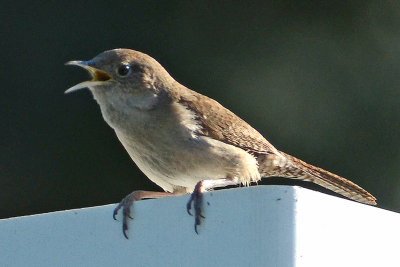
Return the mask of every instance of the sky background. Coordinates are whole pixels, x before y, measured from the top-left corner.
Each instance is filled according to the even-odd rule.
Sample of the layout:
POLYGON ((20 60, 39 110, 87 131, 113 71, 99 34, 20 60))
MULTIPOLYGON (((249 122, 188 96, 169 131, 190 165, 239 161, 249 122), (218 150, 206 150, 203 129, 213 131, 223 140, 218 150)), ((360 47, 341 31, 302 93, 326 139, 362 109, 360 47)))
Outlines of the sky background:
MULTIPOLYGON (((145 52, 158 60, 176 80, 190 88, 215 99, 248 122, 280 150, 352 180, 376 196, 380 207, 400 212, 400 89, 400 3, 396 1, 257 1, 232 4, 213 1, 96 1, 50 1, 40 5, 30 1, 5 2, 2 6, 1 71, 3 80, 1 91, 0 218, 99 205, 118 202, 127 194, 134 190, 161 190, 142 174, 130 159, 113 132, 102 119, 99 109, 88 90, 68 95, 62 93, 69 87, 88 78, 88 74, 78 68, 63 66, 66 61, 79 59, 86 60, 105 50, 116 48, 129 48, 145 52)), ((278 178, 265 183, 286 183, 278 178)))

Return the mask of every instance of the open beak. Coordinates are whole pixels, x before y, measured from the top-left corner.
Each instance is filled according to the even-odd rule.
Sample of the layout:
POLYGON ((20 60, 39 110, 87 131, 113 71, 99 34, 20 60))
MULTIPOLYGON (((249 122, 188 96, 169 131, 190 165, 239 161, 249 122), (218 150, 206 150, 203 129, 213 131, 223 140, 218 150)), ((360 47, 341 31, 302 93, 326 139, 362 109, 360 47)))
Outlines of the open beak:
POLYGON ((104 82, 111 81, 112 77, 107 73, 103 71, 90 66, 88 64, 86 61, 70 61, 64 64, 67 65, 73 65, 81 67, 87 70, 92 76, 92 80, 82 82, 76 85, 71 87, 64 92, 65 94, 73 92, 78 90, 81 89, 90 87, 103 84, 104 82))

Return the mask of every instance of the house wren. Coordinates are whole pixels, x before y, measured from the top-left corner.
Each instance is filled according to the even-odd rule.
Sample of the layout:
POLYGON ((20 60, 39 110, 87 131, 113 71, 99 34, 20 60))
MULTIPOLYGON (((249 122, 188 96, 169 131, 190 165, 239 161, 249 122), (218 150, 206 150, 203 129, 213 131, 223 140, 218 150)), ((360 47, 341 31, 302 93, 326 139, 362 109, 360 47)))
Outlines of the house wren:
POLYGON ((153 58, 143 53, 127 49, 114 49, 102 53, 88 61, 71 61, 65 64, 79 66, 90 72, 92 80, 80 83, 65 91, 69 93, 84 88, 89 88, 100 107, 104 119, 115 131, 116 135, 135 163, 148 178, 162 188, 166 192, 135 191, 124 198, 114 211, 114 219, 119 210, 123 209, 123 233, 127 239, 127 220, 130 216, 130 209, 134 202, 146 198, 154 198, 191 193, 187 208, 189 214, 193 204, 195 219, 195 232, 203 217, 201 213, 202 193, 213 188, 241 184, 248 185, 265 177, 276 176, 313 182, 353 200, 367 204, 376 205, 376 198, 359 186, 344 178, 309 164, 278 150, 259 133, 243 120, 214 100, 189 89, 174 80, 164 68, 153 58))

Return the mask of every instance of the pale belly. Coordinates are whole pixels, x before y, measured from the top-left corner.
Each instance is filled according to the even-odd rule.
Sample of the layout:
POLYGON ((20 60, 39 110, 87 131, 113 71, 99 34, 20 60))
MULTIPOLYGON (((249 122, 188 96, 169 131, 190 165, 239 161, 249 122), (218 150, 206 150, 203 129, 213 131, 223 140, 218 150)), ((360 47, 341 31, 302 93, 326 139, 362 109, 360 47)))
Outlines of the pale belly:
POLYGON ((117 132, 117 136, 127 151, 134 162, 147 177, 166 191, 171 192, 185 188, 187 192, 192 192, 197 182, 207 179, 212 179, 229 178, 233 180, 237 179, 237 183, 255 181, 259 180, 260 178, 256 161, 253 157, 241 149, 235 147, 207 137, 200 136, 195 138, 183 139, 176 138, 170 140, 181 140, 173 143, 158 142, 142 140, 142 143, 137 143, 133 140, 128 139, 124 135, 117 132))

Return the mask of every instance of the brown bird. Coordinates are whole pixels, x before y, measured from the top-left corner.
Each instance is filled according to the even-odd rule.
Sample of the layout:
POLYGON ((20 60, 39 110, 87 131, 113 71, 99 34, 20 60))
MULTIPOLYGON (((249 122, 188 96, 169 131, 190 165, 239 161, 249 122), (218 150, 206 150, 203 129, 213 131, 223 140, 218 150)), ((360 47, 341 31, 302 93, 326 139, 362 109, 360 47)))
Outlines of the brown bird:
POLYGON ((203 217, 201 213, 202 193, 216 187, 241 184, 246 185, 258 181, 262 178, 275 176, 313 182, 355 201, 376 206, 376 198, 359 186, 344 178, 309 164, 278 150, 265 139, 262 135, 243 120, 214 100, 189 89, 174 80, 164 68, 153 58, 143 53, 127 49, 114 49, 102 53, 88 61, 70 61, 66 65, 76 65, 84 68, 92 74, 92 80, 83 82, 68 89, 66 93, 85 88, 89 88, 100 107, 104 119, 115 131, 118 138, 134 162, 149 179, 161 187, 166 192, 135 191, 124 198, 114 211, 114 219, 119 210, 123 209, 123 233, 127 239, 128 220, 133 202, 146 198, 154 198, 191 193, 187 208, 189 215, 193 203, 195 214, 195 232, 203 217))

